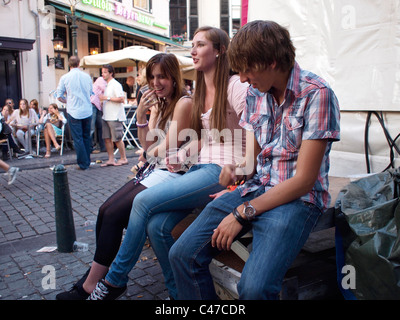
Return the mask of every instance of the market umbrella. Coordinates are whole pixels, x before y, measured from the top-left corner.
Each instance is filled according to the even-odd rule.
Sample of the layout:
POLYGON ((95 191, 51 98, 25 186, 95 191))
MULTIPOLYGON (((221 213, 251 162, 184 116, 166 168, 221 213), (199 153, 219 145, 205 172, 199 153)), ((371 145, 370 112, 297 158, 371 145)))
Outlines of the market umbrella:
MULTIPOLYGON (((84 68, 96 67, 100 67, 106 64, 110 64, 116 68, 121 67, 136 66, 138 61, 147 62, 151 57, 162 52, 155 50, 142 46, 131 46, 123 49, 99 54, 95 55, 84 56, 81 60, 80 66, 84 68)), ((193 60, 189 58, 175 54, 180 64, 180 65, 184 79, 194 80, 195 74, 193 64, 193 60)))

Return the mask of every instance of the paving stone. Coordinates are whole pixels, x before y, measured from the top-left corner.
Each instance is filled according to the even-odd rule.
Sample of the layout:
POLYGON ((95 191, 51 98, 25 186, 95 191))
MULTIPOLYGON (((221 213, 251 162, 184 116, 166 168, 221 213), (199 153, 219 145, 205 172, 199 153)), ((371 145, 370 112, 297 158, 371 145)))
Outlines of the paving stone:
MULTIPOLYGON (((39 158, 11 161, 22 169, 14 185, 8 186, 6 179, 0 179, 0 300, 54 300, 57 294, 70 288, 87 270, 92 262, 95 250, 95 225, 99 207, 109 196, 127 182, 127 176, 131 174, 129 166, 102 168, 97 165, 84 172, 73 169, 76 165, 68 165, 76 161, 76 154, 67 152, 63 158, 67 172, 75 227, 77 234, 77 241, 89 243, 89 250, 85 252, 61 253, 56 251, 49 253, 38 253, 37 250, 45 246, 56 246, 56 233, 53 176, 48 164, 43 167, 43 159, 39 158), (48 274, 42 272, 44 266, 54 266, 56 289, 44 289, 41 283, 48 274)), ((128 300, 146 300, 165 299, 168 295, 163 279, 161 268, 151 248, 147 243, 143 249, 140 262, 130 271, 127 293, 121 298, 128 300)), ((134 150, 127 152, 130 164, 134 165, 138 161, 134 150)), ((47 163, 57 164, 60 158, 54 155, 47 163)), ((100 159, 106 160, 107 154, 101 152, 100 159)))

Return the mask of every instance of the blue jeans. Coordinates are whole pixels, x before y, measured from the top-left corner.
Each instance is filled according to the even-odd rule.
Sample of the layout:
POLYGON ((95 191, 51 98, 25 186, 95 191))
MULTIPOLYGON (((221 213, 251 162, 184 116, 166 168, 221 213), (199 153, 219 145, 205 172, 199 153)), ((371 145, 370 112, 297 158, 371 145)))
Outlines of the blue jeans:
MULTIPOLYGON (((280 291, 284 275, 303 246, 321 213, 317 207, 307 204, 300 200, 296 200, 259 215, 252 223, 253 241, 253 248, 249 258, 245 264, 238 287, 239 298, 253 300, 277 299, 280 291)), ((208 204, 199 216, 180 237, 169 251, 169 257, 178 290, 178 299, 193 299, 213 300, 217 298, 209 268, 212 258, 220 252, 210 244, 213 231, 226 216, 232 212, 235 207, 264 193, 264 186, 256 191, 242 198, 237 190, 224 195, 208 204)))
MULTIPOLYGON (((97 134, 97 139, 99 143, 99 146, 101 151, 105 151, 106 149, 104 140, 102 137, 102 117, 103 113, 93 104, 92 105, 92 109, 93 111, 91 125, 91 130, 90 134, 93 142, 94 134, 95 130, 97 134)), ((94 141, 94 144, 96 144, 96 141, 94 141)))
MULTIPOLYGON (((195 165, 184 175, 170 181, 152 187, 142 191, 134 199, 128 225, 125 236, 117 255, 105 279, 113 285, 119 287, 125 286, 128 281, 128 274, 134 266, 138 259, 146 239, 146 230, 148 222, 151 218, 159 214, 168 215, 173 214, 176 223, 192 212, 194 208, 205 206, 211 199, 209 195, 220 191, 224 188, 218 183, 221 170, 220 166, 213 164, 207 164, 205 165, 195 165)), ((168 278, 166 281, 167 289, 169 283, 173 283, 172 292, 175 286, 172 277, 167 255, 163 254, 158 257, 164 273, 168 278)))
POLYGON ((91 116, 87 118, 83 119, 74 119, 71 115, 67 113, 68 123, 70 128, 75 150, 77 157, 77 162, 80 168, 84 170, 89 168, 90 164, 91 142, 90 132, 91 128, 91 121, 92 117, 91 116))

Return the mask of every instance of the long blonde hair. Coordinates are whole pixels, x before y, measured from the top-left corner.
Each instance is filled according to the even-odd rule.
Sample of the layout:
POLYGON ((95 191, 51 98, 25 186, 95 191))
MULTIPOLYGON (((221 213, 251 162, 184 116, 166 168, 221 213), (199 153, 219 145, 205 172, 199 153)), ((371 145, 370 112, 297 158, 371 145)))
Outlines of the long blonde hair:
MULTIPOLYGON (((216 63, 216 69, 214 77, 215 95, 210 118, 210 129, 216 129, 220 131, 226 128, 226 119, 228 103, 227 96, 227 91, 229 82, 230 70, 227 55, 227 51, 230 41, 228 34, 224 31, 218 28, 206 26, 197 29, 194 35, 200 32, 206 32, 206 38, 213 43, 213 47, 218 51, 218 57, 216 63)), ((196 88, 194 96, 192 122, 191 126, 197 133, 200 137, 202 127, 201 115, 205 108, 206 86, 204 78, 204 73, 201 71, 196 71, 196 88)))

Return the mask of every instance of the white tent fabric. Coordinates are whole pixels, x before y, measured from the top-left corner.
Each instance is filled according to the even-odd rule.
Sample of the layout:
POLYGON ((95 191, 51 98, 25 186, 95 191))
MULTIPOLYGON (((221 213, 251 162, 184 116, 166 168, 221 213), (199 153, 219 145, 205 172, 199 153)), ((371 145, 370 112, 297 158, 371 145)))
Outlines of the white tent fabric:
POLYGON ((355 111, 377 110, 388 111, 400 111, 400 2, 396 0, 322 0, 318 1, 310 0, 249 0, 249 21, 260 20, 273 20, 287 27, 291 34, 296 48, 297 58, 302 68, 309 70, 323 77, 331 84, 339 99, 342 110, 355 111))
MULTIPOLYGON (((142 46, 132 46, 123 49, 99 54, 95 55, 84 56, 81 60, 80 66, 84 68, 101 67, 102 65, 109 64, 113 65, 115 67, 121 67, 136 66, 138 61, 147 62, 151 57, 162 52, 150 49, 146 47, 142 46)), ((193 66, 193 59, 178 55, 175 55, 179 61, 184 78, 187 79, 194 80, 195 73, 193 66)))
MULTIPOLYGON (((364 141, 368 112, 381 111, 385 126, 393 139, 399 134, 400 104, 400 0, 249 0, 248 20, 273 20, 289 29, 296 49, 296 58, 302 68, 309 70, 319 75, 329 82, 338 97, 341 110, 341 141, 332 145, 330 175, 345 176, 367 173, 364 141)), ((368 126, 369 132, 368 149, 372 172, 380 172, 386 168, 390 159, 390 149, 381 125, 373 116, 368 126)), ((395 167, 400 165, 400 156, 395 151, 395 167)), ((396 145, 400 144, 399 138, 396 145)))

